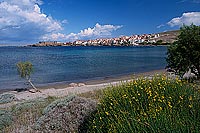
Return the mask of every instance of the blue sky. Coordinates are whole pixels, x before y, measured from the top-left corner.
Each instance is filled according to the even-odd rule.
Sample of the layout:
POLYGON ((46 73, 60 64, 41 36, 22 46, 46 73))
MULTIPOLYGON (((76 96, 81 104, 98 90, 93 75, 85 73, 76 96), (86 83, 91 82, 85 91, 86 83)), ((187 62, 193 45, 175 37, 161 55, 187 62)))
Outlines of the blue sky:
POLYGON ((193 23, 200 26, 200 0, 128 0, 0 0, 0 44, 5 45, 21 45, 33 43, 37 43, 39 41, 61 41, 63 42, 86 39, 103 38, 117 37, 123 35, 128 35, 150 33, 154 33, 178 29, 183 23, 187 25, 193 23))

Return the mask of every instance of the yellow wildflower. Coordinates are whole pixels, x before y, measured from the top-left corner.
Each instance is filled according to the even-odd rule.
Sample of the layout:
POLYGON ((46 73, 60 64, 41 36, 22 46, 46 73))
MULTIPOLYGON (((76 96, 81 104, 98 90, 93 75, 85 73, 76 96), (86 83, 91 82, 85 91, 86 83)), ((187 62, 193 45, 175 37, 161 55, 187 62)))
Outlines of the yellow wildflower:
POLYGON ((110 115, 108 114, 110 113, 106 112, 105 111, 106 115, 110 115))
POLYGON ((173 107, 169 104, 168 106, 171 108, 173 107))
POLYGON ((127 95, 126 94, 121 97, 126 98, 127 98, 127 95))
POLYGON ((160 99, 157 100, 160 102, 162 102, 162 100, 160 99))
POLYGON ((192 96, 190 96, 189 98, 190 102, 192 100, 192 96))
POLYGON ((171 103, 172 102, 168 102, 168 106, 171 108, 172 108, 171 103))
POLYGON ((96 128, 96 126, 93 126, 93 128, 96 128))
POLYGON ((182 100, 183 100, 183 97, 181 96, 178 97, 182 100))

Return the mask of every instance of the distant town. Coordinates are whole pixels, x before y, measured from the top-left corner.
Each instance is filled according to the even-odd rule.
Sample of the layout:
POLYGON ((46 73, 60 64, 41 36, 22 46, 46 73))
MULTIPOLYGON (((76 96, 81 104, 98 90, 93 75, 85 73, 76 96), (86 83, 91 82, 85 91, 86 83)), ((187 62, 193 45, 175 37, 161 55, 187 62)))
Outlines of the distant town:
POLYGON ((50 46, 129 46, 148 45, 167 45, 174 42, 175 41, 178 34, 178 31, 169 31, 167 32, 160 33, 154 34, 144 34, 140 35, 124 36, 113 38, 102 38, 91 40, 77 40, 73 42, 67 42, 49 41, 43 41, 36 44, 28 45, 33 47, 50 46))

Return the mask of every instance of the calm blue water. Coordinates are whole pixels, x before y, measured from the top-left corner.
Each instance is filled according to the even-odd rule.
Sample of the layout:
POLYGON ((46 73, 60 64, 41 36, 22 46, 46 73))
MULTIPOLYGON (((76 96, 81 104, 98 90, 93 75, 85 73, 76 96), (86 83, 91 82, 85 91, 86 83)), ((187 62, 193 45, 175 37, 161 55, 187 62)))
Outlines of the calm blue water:
POLYGON ((100 79, 106 77, 115 76, 148 71, 165 68, 166 64, 165 60, 167 48, 165 47, 151 47, 149 46, 145 47, 139 46, 141 47, 0 47, 0 89, 12 89, 25 87, 24 80, 19 77, 17 71, 16 67, 16 63, 20 61, 31 61, 34 66, 34 73, 32 76, 32 81, 37 85, 43 85, 47 83, 64 82, 70 83, 69 82, 83 81, 95 79, 100 79))

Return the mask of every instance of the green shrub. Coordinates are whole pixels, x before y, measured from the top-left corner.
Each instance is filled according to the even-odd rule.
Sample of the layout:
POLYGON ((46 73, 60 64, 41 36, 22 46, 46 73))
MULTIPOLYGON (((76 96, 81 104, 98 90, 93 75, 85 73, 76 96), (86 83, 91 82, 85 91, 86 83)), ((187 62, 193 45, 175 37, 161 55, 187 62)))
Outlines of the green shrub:
POLYGON ((0 104, 8 103, 16 100, 15 95, 13 94, 0 94, 0 104))
POLYGON ((0 117, 0 125, 1 127, 1 123, 6 123, 5 120, 7 121, 11 119, 9 118, 12 118, 12 125, 11 122, 6 122, 9 124, 6 124, 2 130, 3 133, 18 132, 35 132, 32 128, 33 124, 38 118, 42 116, 42 112, 44 108, 57 98, 55 97, 50 97, 50 96, 46 98, 39 98, 31 100, 24 101, 12 106, 11 108, 7 109, 6 113, 0 117))
POLYGON ((40 106, 44 104, 45 106, 46 100, 42 98, 38 98, 40 99, 35 99, 26 101, 22 103, 19 103, 13 106, 12 108, 12 112, 17 115, 18 114, 23 112, 27 112, 29 110, 35 110, 39 109, 40 106))
POLYGON ((90 99, 83 98, 74 96, 70 96, 63 99, 60 99, 55 101, 46 107, 43 112, 43 116, 38 119, 35 125, 35 130, 42 132, 78 132, 79 128, 84 121, 84 120, 88 118, 91 112, 93 112, 96 108, 96 102, 90 99))
POLYGON ((164 76, 160 77, 155 77, 151 80, 141 78, 118 86, 107 88, 104 92, 103 98, 102 98, 96 112, 91 118, 88 125, 89 132, 95 132, 99 133, 106 132, 165 132, 196 132, 200 131, 200 99, 199 101, 200 96, 199 92, 195 91, 192 87, 184 83, 177 79, 173 80, 168 79, 164 76))
POLYGON ((73 95, 71 95, 62 99, 59 99, 54 101, 50 104, 43 110, 43 114, 47 114, 48 112, 52 110, 56 107, 60 107, 65 106, 76 97, 73 95))
POLYGON ((0 131, 2 131, 2 129, 6 126, 10 125, 11 124, 13 119, 12 116, 11 112, 3 110, 0 110, 0 131))

